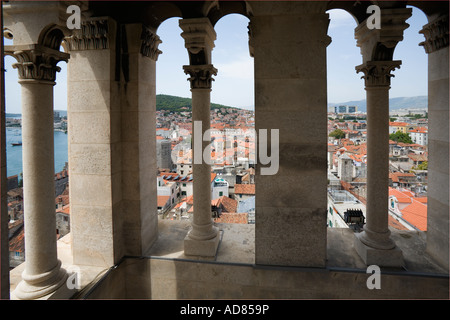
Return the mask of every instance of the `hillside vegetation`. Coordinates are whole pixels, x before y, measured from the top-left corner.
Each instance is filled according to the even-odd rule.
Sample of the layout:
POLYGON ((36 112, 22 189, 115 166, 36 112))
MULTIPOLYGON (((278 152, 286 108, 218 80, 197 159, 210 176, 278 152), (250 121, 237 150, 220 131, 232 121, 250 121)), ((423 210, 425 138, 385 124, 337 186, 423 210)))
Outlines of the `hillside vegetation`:
MULTIPOLYGON (((161 111, 159 110, 164 110, 176 112, 191 111, 192 109, 192 102, 191 98, 185 98, 181 97, 162 94, 158 94, 156 97, 156 110, 161 111), (188 110, 182 109, 184 108, 188 108, 188 110)), ((215 103, 211 103, 211 108, 212 110, 221 108, 225 108, 236 109, 236 108, 215 103)))

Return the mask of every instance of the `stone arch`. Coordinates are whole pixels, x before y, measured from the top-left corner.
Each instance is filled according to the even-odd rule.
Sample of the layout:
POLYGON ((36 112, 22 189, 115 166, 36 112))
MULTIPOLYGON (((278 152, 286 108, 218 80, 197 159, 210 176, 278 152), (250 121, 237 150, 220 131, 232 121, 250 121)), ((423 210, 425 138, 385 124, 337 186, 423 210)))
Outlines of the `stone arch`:
POLYGON ((156 4, 150 4, 145 10, 143 14, 143 18, 144 24, 153 29, 157 30, 162 23, 167 20, 173 18, 183 18, 183 13, 182 9, 176 4, 172 2, 160 2, 156 4))
POLYGON ((407 1, 406 4, 414 7, 421 10, 426 16, 428 20, 428 22, 430 22, 442 15, 449 12, 449 2, 445 1, 407 1))
POLYGON ((252 11, 252 7, 248 1, 238 1, 234 2, 222 1, 213 1, 215 2, 210 4, 210 5, 204 13, 210 20, 213 26, 222 18, 227 15, 232 14, 240 14, 248 18, 249 18, 253 15, 252 11))
POLYGON ((40 44, 48 48, 59 51, 59 49, 62 44, 67 32, 68 31, 64 32, 62 28, 56 25, 50 25, 43 29, 40 35, 39 34, 38 44, 40 44))
POLYGON ((350 3, 346 1, 330 1, 327 6, 326 11, 328 11, 334 9, 340 9, 345 11, 351 15, 355 21, 356 25, 358 25, 364 21, 368 16, 366 12, 368 6, 372 4, 371 2, 366 1, 354 3, 350 3))

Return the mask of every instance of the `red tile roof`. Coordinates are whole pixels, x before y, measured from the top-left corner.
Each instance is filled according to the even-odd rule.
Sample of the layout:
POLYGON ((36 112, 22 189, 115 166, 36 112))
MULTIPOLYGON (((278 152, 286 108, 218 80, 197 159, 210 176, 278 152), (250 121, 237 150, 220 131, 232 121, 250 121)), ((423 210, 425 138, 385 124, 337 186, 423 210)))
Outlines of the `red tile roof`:
POLYGON ((215 218, 213 222, 220 223, 230 223, 247 224, 248 222, 248 214, 246 213, 234 213, 222 212, 222 213, 219 218, 215 218))
POLYGON ((427 231, 427 212, 426 197, 415 198, 411 192, 407 190, 405 191, 401 191, 393 188, 389 188, 389 196, 395 196, 400 203, 404 203, 408 204, 405 208, 401 209, 402 218, 417 228, 422 231, 427 231))
POLYGON ((393 188, 389 188, 389 197, 391 196, 395 196, 399 203, 410 203, 412 202, 411 197, 398 190, 393 188))
POLYGON ((56 210, 57 213, 63 213, 69 215, 70 215, 70 205, 64 205, 63 207, 56 210))
POLYGON ((226 196, 222 196, 215 200, 212 201, 215 201, 214 205, 217 206, 222 206, 223 210, 222 212, 234 213, 237 211, 238 201, 237 201, 226 196))
POLYGON ((235 187, 234 192, 236 194, 242 194, 255 195, 255 184, 235 184, 234 189, 235 187))
POLYGON ((193 205, 193 195, 190 196, 185 199, 185 200, 187 204, 192 205, 193 205))
POLYGON ((417 197, 413 199, 417 201, 418 201, 425 204, 427 203, 427 197, 417 197))
POLYGON ((398 126, 396 127, 401 126, 408 126, 409 124, 405 122, 389 122, 389 126, 398 126))
POLYGON ((160 207, 164 207, 165 205, 168 201, 170 197, 171 196, 164 196, 158 195, 157 198, 157 206, 160 207))
POLYGON ((413 177, 416 175, 413 173, 409 173, 395 172, 393 173, 389 173, 389 177, 392 181, 393 182, 399 182, 401 177, 413 177))
POLYGON ((416 161, 427 161, 428 159, 427 154, 425 153, 423 154, 408 154, 408 156, 411 160, 416 161))
POLYGON ((388 220, 389 226, 390 226, 398 230, 408 230, 405 226, 398 221, 390 215, 388 216, 388 220))
POLYGON ((22 225, 18 225, 18 229, 15 234, 10 240, 9 238, 9 251, 12 252, 24 252, 25 247, 24 242, 24 229, 23 220, 17 222, 17 223, 22 225))
POLYGON ((55 204, 63 203, 61 204, 65 205, 69 204, 69 195, 65 194, 62 194, 58 196, 55 199, 55 204))
POLYGON ((425 127, 417 127, 417 128, 410 130, 409 131, 409 132, 418 133, 428 133, 428 129, 425 127))
POLYGON ((413 199, 411 204, 406 207, 402 210, 401 211, 402 213, 402 217, 420 230, 423 231, 427 231, 427 206, 424 204, 420 202, 413 199))

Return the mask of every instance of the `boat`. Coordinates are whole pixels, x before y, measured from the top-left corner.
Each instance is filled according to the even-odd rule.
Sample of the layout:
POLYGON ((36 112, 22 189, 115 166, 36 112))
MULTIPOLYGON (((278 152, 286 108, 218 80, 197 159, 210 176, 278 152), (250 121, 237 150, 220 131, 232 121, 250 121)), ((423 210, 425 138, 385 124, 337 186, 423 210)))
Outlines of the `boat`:
POLYGON ((21 146, 22 144, 22 142, 18 142, 14 143, 11 143, 12 146, 21 146))

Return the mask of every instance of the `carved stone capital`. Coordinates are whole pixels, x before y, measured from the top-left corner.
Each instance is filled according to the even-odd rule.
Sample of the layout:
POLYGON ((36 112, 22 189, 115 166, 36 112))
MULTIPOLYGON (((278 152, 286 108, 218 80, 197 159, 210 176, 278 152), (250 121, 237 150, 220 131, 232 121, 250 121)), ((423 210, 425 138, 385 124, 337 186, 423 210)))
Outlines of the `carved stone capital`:
POLYGON ((430 23, 426 24, 423 28, 419 33, 423 34, 426 40, 422 42, 419 45, 424 47, 426 53, 431 53, 436 51, 442 48, 448 47, 449 43, 449 16, 443 16, 430 23))
POLYGON ((81 22, 81 29, 75 29, 72 34, 64 39, 64 41, 67 46, 69 51, 96 50, 109 48, 110 43, 109 36, 109 26, 107 18, 96 18, 89 20, 81 22))
POLYGON ((211 89, 212 85, 212 81, 214 81, 213 76, 217 75, 217 69, 212 66, 214 65, 186 65, 188 66, 183 66, 184 72, 190 76, 188 79, 191 85, 191 89, 211 89))
POLYGON ((365 74, 361 78, 365 79, 365 87, 390 87, 390 78, 395 76, 391 72, 397 68, 400 68, 401 61, 369 61, 365 63, 356 67, 355 68, 357 73, 362 72, 365 74))
POLYGON ((13 68, 17 69, 19 74, 19 81, 33 80, 54 83, 56 79, 56 73, 62 69, 56 65, 61 61, 68 61, 70 55, 62 52, 39 45, 23 45, 19 46, 5 46, 5 54, 12 56, 18 61, 13 64, 13 68))
POLYGON ((190 65, 207 65, 212 63, 211 58, 211 52, 214 47, 214 42, 216 39, 216 34, 214 28, 208 18, 197 18, 193 19, 184 19, 180 20, 179 25, 183 31, 181 35, 185 41, 185 47, 189 52, 190 65))
POLYGON ((409 27, 409 24, 405 22, 412 15, 412 9, 408 8, 397 8, 393 9, 381 9, 380 17, 381 19, 379 29, 369 29, 367 25, 367 20, 363 22, 355 28, 355 38, 357 41, 357 46, 360 47, 361 53, 363 57, 363 62, 370 61, 387 61, 392 60, 395 48, 398 43, 403 40, 403 31, 409 27))
POLYGON ((155 61, 157 61, 158 57, 162 52, 162 51, 158 49, 159 44, 162 43, 159 36, 155 33, 146 27, 142 28, 141 40, 141 44, 140 53, 145 56, 150 58, 155 61))

